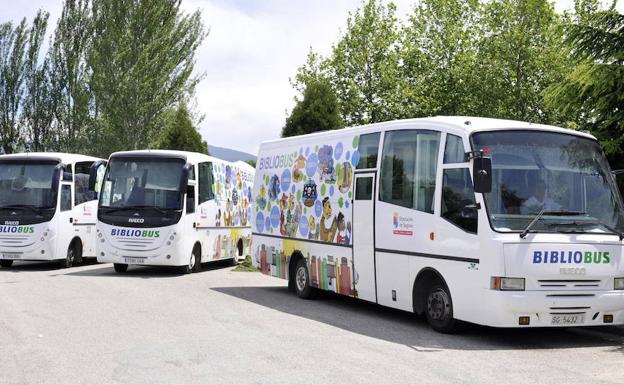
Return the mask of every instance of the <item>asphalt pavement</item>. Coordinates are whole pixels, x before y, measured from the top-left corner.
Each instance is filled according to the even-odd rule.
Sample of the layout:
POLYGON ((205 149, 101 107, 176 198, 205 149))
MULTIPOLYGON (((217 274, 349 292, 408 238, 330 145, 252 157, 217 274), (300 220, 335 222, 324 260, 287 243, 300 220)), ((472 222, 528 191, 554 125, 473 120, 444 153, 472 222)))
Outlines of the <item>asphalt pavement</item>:
POLYGON ((237 272, 224 265, 205 265, 202 273, 181 275, 173 269, 133 267, 125 274, 114 273, 112 265, 88 264, 63 270, 50 263, 17 263, 11 269, 0 269, 0 384, 493 384, 624 384, 624 327, 553 329, 498 329, 470 326, 461 335, 444 335, 432 331, 421 317, 348 298, 327 294, 316 300, 301 300, 287 290, 285 281, 255 273, 237 272))

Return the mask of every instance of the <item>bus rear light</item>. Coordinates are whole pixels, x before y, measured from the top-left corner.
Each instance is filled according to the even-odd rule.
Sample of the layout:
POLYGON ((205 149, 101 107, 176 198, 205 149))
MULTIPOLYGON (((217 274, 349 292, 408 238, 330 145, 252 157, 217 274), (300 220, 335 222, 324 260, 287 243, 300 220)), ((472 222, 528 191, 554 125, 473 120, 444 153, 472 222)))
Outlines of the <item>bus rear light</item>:
POLYGON ((45 250, 41 250, 41 254, 45 254, 45 250))
POLYGON ((617 290, 624 290, 624 277, 619 277, 614 279, 614 289, 617 290))
POLYGON ((613 315, 611 314, 606 314, 604 315, 603 316, 603 322, 606 323, 613 323, 613 315))
POLYGON ((490 288, 494 290, 509 291, 525 291, 525 278, 496 277, 491 277, 491 283, 490 288))

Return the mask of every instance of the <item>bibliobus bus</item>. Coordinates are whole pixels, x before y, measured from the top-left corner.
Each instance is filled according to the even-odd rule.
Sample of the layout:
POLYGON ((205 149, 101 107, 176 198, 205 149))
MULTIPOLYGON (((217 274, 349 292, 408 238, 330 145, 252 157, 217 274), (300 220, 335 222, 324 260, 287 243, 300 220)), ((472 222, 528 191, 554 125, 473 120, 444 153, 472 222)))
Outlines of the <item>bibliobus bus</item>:
POLYGON ((242 161, 232 163, 202 154, 190 152, 159 150, 115 152, 109 158, 102 185, 98 207, 97 236, 97 258, 99 262, 112 262, 116 272, 125 272, 129 265, 179 266, 184 273, 197 272, 203 262, 230 259, 235 264, 240 256, 250 253, 251 232, 250 227, 250 200, 254 171, 253 167, 242 161))
POLYGON ((310 298, 318 288, 403 310, 424 314, 432 327, 444 333, 454 330, 459 320, 498 327, 624 324, 624 303, 623 216, 622 201, 608 163, 596 139, 588 134, 545 125, 471 117, 437 117, 389 122, 264 142, 259 151, 254 186, 253 261, 263 273, 289 280, 289 287, 302 298, 310 298))
POLYGON ((0 263, 2 267, 11 267, 14 261, 57 260, 61 267, 69 267, 87 257, 95 257, 95 230, 97 199, 97 192, 89 188, 90 167, 99 159, 88 156, 62 153, 26 153, 0 156, 0 263))

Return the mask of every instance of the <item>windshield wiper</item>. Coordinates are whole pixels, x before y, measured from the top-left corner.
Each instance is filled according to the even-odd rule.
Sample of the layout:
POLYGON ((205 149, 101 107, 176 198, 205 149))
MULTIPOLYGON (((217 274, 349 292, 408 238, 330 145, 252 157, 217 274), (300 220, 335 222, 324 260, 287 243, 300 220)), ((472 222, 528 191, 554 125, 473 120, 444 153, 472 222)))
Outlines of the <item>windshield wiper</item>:
POLYGON ((598 225, 602 226, 613 233, 619 237, 620 241, 624 240, 624 233, 609 225, 605 223, 599 219, 595 217, 590 217, 592 221, 588 222, 587 222, 583 224, 590 225, 588 224, 598 225))
POLYGON ((576 211, 568 211, 564 210, 554 211, 549 211, 542 209, 519 235, 523 239, 525 238, 531 229, 543 215, 562 216, 573 216, 586 215, 586 212, 576 211))
POLYGON ((29 209, 37 214, 40 214, 42 209, 49 208, 47 207, 40 207, 33 205, 28 205, 24 204, 22 205, 12 205, 0 206, 0 209, 21 209, 25 208, 29 209))
MULTIPOLYGON (((114 207, 106 206, 101 206, 100 209, 106 210, 107 214, 108 213, 127 210, 133 210, 152 209, 164 215, 168 212, 161 208, 156 206, 144 205, 135 205, 133 206, 114 207)), ((166 209, 169 210, 177 210, 175 209, 166 209)))

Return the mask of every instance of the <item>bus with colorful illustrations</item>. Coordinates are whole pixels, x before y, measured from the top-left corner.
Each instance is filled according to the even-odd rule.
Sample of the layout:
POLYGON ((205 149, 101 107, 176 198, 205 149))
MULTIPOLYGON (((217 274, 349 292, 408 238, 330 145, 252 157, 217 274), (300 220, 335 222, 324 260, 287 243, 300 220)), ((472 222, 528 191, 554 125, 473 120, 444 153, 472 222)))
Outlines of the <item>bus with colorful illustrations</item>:
MULTIPOLYGON (((96 259, 100 262, 113 263, 116 272, 125 272, 129 265, 177 266, 185 273, 199 271, 201 263, 229 259, 235 264, 239 257, 250 253, 251 232, 250 227, 250 201, 254 172, 253 166, 241 161, 232 163, 199 153, 163 150, 119 151, 110 156, 103 179, 98 208, 96 259)), ((96 184, 95 176, 90 182, 96 184)))
POLYGON ((624 323, 624 216, 622 198, 598 140, 588 134, 557 127, 513 121, 466 117, 438 117, 394 121, 263 142, 259 150, 253 192, 253 262, 264 274, 287 279, 289 288, 303 298, 310 298, 319 290, 324 290, 423 315, 436 331, 451 332, 463 321, 496 327, 565 327, 624 323))
POLYGON ((69 267, 85 258, 95 258, 95 229, 97 205, 97 191, 89 188, 90 170, 93 165, 99 163, 99 159, 83 155, 50 152, 0 155, 0 265, 5 268, 11 267, 15 261, 57 261, 61 267, 69 267))

